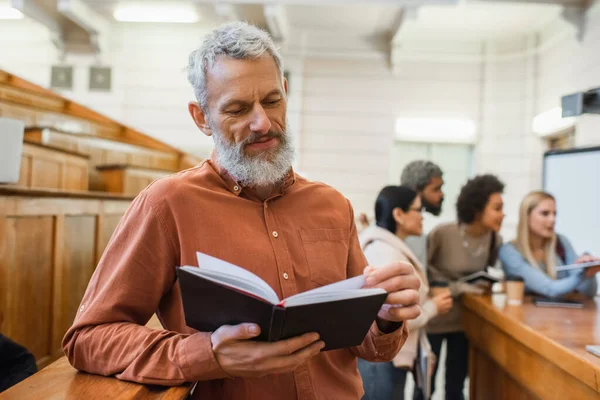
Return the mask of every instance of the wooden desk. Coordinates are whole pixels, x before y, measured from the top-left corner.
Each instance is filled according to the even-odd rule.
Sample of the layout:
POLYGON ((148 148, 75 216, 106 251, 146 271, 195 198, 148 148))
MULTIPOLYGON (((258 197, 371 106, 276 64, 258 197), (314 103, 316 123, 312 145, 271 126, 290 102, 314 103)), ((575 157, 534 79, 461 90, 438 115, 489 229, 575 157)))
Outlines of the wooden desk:
MULTIPOLYGON (((76 371, 68 362, 65 356, 31 377, 0 394, 0 400, 72 400, 119 399, 178 400, 187 398, 193 385, 190 384, 178 387, 168 387, 150 386, 121 381, 115 378, 99 376, 76 371)), ((163 329, 155 315, 146 325, 154 329, 163 329)))
POLYGON ((600 311, 598 307, 599 299, 586 301, 584 309, 539 308, 532 304, 531 299, 526 299, 525 304, 518 307, 512 306, 494 305, 491 296, 465 295, 463 301, 465 306, 464 321, 465 332, 470 341, 470 400, 519 399, 600 399, 600 359, 585 350, 585 345, 600 344, 600 311))

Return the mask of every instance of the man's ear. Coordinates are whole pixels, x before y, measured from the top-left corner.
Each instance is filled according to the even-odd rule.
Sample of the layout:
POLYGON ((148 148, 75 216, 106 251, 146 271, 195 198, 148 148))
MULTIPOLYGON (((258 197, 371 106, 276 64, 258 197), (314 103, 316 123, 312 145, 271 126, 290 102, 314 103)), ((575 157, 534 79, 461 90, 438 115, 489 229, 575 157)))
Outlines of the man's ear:
POLYGON ((287 98, 288 92, 288 82, 286 78, 284 76, 283 81, 284 90, 287 98))
POLYGON ((212 136, 212 130, 208 121, 207 117, 205 113, 199 105, 198 102, 188 102, 188 110, 192 118, 199 129, 207 136, 212 136))

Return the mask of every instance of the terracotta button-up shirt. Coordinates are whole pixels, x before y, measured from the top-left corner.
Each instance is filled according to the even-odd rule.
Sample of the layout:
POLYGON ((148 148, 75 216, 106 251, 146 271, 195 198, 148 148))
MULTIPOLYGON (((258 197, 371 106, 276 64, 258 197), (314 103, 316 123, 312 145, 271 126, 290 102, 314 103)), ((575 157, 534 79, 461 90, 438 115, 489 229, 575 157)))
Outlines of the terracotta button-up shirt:
POLYGON ((351 205, 341 194, 324 184, 310 182, 291 172, 278 194, 264 201, 249 189, 238 184, 211 161, 206 161, 197 167, 154 182, 136 198, 116 229, 85 293, 76 319, 63 340, 63 348, 72 365, 81 370, 147 384, 172 385, 198 381, 193 398, 203 399, 360 399, 363 392, 356 356, 372 361, 389 361, 395 356, 406 339, 406 327, 389 334, 382 334, 374 324, 362 345, 352 348, 322 352, 292 373, 277 374, 258 379, 230 378, 219 366, 212 351, 210 332, 198 332, 186 326, 175 268, 182 265, 197 265, 195 251, 201 251, 243 267, 263 278, 282 299, 304 291, 361 274, 366 264, 358 240, 351 205), (144 326, 155 311, 166 330, 157 332, 144 326))

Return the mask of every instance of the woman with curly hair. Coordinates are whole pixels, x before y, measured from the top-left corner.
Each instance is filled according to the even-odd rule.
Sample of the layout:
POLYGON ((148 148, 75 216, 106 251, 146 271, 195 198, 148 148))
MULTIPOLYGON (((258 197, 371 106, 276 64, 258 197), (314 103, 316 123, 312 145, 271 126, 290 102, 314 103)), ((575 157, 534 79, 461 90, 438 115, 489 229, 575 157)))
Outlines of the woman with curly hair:
MULTIPOLYGON (((504 217, 502 195, 505 186, 495 175, 481 175, 469 180, 462 188, 456 203, 457 222, 440 225, 428 235, 428 273, 430 282, 443 282, 448 284, 453 297, 458 297, 466 292, 477 292, 481 289, 458 280, 463 277, 495 264, 501 240, 498 234, 504 217)), ((446 399, 463 399, 463 388, 468 369, 468 342, 461 325, 462 311, 461 301, 456 301, 449 313, 432 319, 428 325, 428 337, 434 353, 439 357, 443 340, 447 342, 446 374, 445 387, 446 399)), ((437 368, 436 364, 432 386, 433 393, 437 368)))

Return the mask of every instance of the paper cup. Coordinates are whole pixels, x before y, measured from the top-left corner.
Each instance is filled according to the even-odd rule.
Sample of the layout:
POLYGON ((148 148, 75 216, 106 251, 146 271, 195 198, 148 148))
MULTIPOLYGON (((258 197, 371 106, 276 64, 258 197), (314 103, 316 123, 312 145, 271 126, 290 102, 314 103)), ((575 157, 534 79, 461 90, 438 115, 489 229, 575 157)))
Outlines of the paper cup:
POLYGON ((525 287, 523 278, 519 277, 507 277, 505 283, 507 299, 507 305, 517 306, 521 305, 523 302, 525 287))

